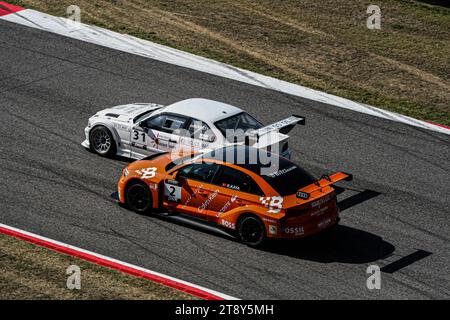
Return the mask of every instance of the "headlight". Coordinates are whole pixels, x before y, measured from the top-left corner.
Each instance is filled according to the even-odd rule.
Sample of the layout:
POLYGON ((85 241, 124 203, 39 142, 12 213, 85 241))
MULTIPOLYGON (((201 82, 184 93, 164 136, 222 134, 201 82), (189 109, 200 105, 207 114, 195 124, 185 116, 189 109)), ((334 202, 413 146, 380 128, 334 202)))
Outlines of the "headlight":
POLYGON ((128 176, 129 172, 127 168, 126 167, 123 171, 123 176, 126 177, 128 176))

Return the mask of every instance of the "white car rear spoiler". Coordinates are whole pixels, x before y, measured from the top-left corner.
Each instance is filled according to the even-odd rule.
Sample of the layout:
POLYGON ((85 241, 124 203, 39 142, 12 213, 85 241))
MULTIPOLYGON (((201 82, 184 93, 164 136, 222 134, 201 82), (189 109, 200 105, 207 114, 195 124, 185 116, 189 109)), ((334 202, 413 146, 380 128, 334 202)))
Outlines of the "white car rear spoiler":
POLYGON ((296 115, 293 115, 289 117, 269 125, 256 130, 253 130, 247 133, 247 137, 256 138, 256 141, 258 141, 260 137, 273 131, 277 131, 283 134, 287 134, 298 124, 305 125, 305 117, 300 116, 296 115))

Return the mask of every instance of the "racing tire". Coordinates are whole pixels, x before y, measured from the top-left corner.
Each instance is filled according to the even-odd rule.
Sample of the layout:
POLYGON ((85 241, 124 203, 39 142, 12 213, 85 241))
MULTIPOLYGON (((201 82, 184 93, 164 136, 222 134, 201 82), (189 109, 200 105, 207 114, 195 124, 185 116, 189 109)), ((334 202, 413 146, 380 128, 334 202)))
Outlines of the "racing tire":
POLYGON ((95 153, 101 156, 106 157, 116 154, 116 144, 114 140, 113 136, 110 130, 104 126, 97 126, 90 131, 89 138, 90 149, 95 153))
POLYGON ((266 232, 264 224, 260 219, 254 216, 245 216, 239 220, 237 229, 239 238, 243 243, 250 247, 259 247, 263 245, 266 241, 266 232))
POLYGON ((133 211, 139 214, 143 214, 150 213, 153 203, 152 198, 152 194, 148 186, 144 182, 135 180, 129 183, 130 184, 126 187, 125 194, 125 204, 133 211))

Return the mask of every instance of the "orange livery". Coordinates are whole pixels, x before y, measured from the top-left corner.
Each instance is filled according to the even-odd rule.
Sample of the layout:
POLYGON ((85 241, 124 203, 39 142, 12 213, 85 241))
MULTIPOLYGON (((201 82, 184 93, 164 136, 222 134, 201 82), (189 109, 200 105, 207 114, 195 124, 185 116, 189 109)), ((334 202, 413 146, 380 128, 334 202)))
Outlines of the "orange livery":
POLYGON ((119 201, 138 213, 152 213, 157 214, 163 212, 175 215, 181 215, 200 222, 222 228, 237 236, 240 240, 250 246, 260 246, 267 238, 298 238, 318 233, 337 224, 339 211, 333 184, 341 180, 351 180, 352 176, 342 172, 316 179, 302 168, 284 157, 254 148, 243 146, 231 146, 218 149, 205 154, 190 155, 174 159, 174 155, 169 153, 158 154, 132 163, 125 168, 118 185, 119 201))

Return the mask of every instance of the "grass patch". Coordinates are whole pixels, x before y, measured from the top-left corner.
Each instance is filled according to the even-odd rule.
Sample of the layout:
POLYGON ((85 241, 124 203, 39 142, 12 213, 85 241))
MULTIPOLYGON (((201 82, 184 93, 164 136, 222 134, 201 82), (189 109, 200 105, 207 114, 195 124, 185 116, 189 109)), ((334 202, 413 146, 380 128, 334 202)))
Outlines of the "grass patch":
POLYGON ((315 1, 277 0, 215 0, 205 1, 183 0, 162 1, 158 0, 76 1, 56 0, 39 1, 35 0, 16 0, 14 4, 60 16, 66 16, 65 8, 74 3, 82 9, 82 22, 88 23, 156 42, 263 74, 355 100, 424 120, 450 125, 450 8, 412 0, 378 0, 382 15, 381 30, 370 30, 366 28, 367 8, 372 2, 363 0, 342 0, 338 5, 332 0, 315 1))
POLYGON ((194 299, 194 297, 171 288, 167 287, 111 269, 106 268, 66 255, 13 238, 0 234, 0 300, 9 299, 19 300, 30 299, 108 299, 112 300, 119 299, 142 299, 157 300, 180 299, 194 299), (71 265, 78 265, 81 270, 81 290, 69 290, 66 284, 67 280, 66 269, 71 265))

